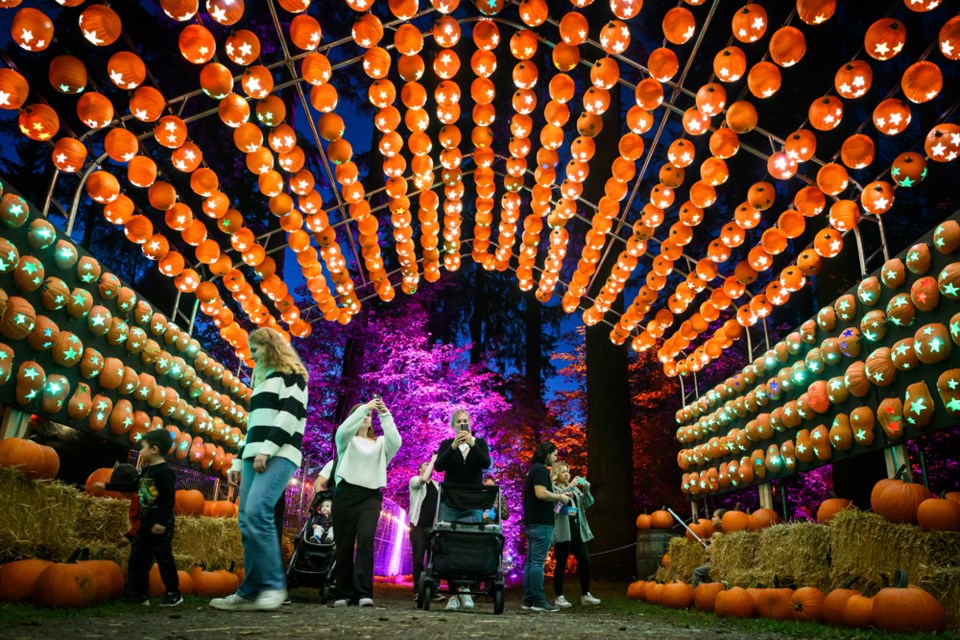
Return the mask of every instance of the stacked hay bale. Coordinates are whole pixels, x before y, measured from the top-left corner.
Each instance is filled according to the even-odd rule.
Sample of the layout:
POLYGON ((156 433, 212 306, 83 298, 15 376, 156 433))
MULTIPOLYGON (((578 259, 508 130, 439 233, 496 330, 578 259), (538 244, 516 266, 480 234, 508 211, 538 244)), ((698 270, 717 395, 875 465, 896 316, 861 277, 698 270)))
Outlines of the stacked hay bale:
POLYGON ((760 584, 768 586, 778 585, 799 587, 804 586, 813 586, 825 591, 833 587, 830 562, 831 540, 829 528, 822 525, 810 523, 796 523, 776 525, 760 531, 754 562, 750 565, 753 571, 752 577, 760 584))
POLYGON ((74 525, 78 512, 78 495, 76 489, 71 486, 55 481, 38 482, 27 478, 15 469, 0 468, 0 486, 4 487, 0 493, 0 562, 22 558, 41 557, 61 562, 66 560, 79 545, 74 534, 74 525))
MULTIPOLYGON (((92 496, 79 492, 75 487, 58 482, 29 480, 16 470, 0 468, 0 563, 15 559, 36 557, 61 562, 66 560, 78 549, 88 549, 90 557, 115 560, 125 568, 129 554, 116 545, 129 529, 128 500, 92 496)), ((173 549, 178 568, 186 570, 198 564, 212 570, 243 566, 243 552, 238 524, 235 518, 177 516, 176 521, 173 549)))
POLYGON ((899 569, 907 570, 910 581, 925 587, 940 600, 948 614, 948 620, 953 627, 960 626, 960 532, 924 531, 915 525, 891 523, 879 515, 846 509, 835 516, 828 527, 831 540, 831 581, 834 588, 853 582, 856 589, 877 589, 899 569))
POLYGON ((667 553, 670 559, 669 566, 659 568, 656 574, 656 579, 661 582, 672 582, 678 580, 688 583, 692 578, 693 570, 706 563, 708 558, 705 548, 698 542, 689 540, 683 537, 675 537, 670 542, 667 553))
POLYGON ((740 531, 718 536, 712 540, 710 552, 711 562, 711 576, 713 580, 725 582, 732 586, 749 587, 755 586, 758 581, 756 566, 756 559, 760 533, 747 531, 740 531))

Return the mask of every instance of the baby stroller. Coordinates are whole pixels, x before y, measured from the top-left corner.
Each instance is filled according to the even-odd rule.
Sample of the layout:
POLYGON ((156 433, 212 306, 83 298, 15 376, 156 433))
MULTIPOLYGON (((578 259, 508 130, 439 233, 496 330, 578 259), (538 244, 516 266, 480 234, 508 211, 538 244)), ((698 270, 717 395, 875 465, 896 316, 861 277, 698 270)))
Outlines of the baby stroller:
POLYGON ((310 509, 310 514, 294 541, 294 550, 286 572, 288 588, 306 587, 319 589, 322 603, 326 604, 333 589, 336 548, 335 542, 319 542, 313 538, 313 525, 317 524, 320 517, 320 508, 323 501, 332 499, 332 492, 319 492, 313 498, 310 509))
POLYGON ((502 614, 504 607, 504 581, 502 560, 504 540, 501 528, 500 505, 501 496, 499 486, 444 484, 440 487, 437 516, 429 537, 426 566, 419 587, 419 599, 425 610, 429 610, 432 597, 439 589, 440 580, 446 580, 451 594, 493 595, 495 614, 502 614), (441 503, 455 509, 485 511, 495 508, 496 516, 490 523, 441 522, 439 516, 441 503))

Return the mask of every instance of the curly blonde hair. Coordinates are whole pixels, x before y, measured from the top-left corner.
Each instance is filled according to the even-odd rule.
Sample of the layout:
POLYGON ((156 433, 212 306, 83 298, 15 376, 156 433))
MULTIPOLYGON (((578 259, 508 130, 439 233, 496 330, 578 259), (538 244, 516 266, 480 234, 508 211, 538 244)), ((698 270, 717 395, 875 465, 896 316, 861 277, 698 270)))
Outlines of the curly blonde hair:
POLYGON ((255 383, 261 380, 268 371, 274 371, 286 373, 292 373, 302 376, 306 381, 309 377, 306 369, 296 351, 279 331, 267 327, 261 327, 249 335, 248 343, 256 343, 264 347, 261 367, 257 367, 254 372, 255 383))

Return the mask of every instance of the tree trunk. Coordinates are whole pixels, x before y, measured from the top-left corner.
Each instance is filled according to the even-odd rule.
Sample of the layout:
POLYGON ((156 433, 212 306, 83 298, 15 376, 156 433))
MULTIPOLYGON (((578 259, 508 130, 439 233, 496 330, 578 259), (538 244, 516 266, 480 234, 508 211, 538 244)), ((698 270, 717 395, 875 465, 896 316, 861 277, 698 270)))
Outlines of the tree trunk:
MULTIPOLYGON (((587 432, 588 474, 597 503, 590 511, 589 518, 596 538, 590 547, 593 554, 627 547, 618 551, 598 556, 593 562, 594 573, 611 578, 628 578, 634 574, 634 551, 629 545, 635 541, 632 499, 633 472, 630 392, 627 347, 614 345, 609 338, 610 325, 600 323, 586 329, 587 432)), ((597 152, 591 163, 591 174, 584 186, 584 199, 596 203, 603 195, 603 185, 610 175, 612 161, 616 158, 620 134, 619 119, 606 117, 604 127, 595 140, 597 152)), ((613 244, 607 259, 600 263, 589 296, 594 297, 605 282, 622 247, 613 244)), ((620 92, 613 91, 608 114, 620 114, 620 92)), ((622 312, 624 298, 620 295, 614 309, 622 312)))
POLYGON ((542 393, 543 389, 541 365, 542 359, 542 332, 543 328, 540 302, 535 297, 533 291, 524 293, 525 307, 525 357, 524 376, 528 392, 532 399, 539 399, 538 405, 542 406, 542 393))
POLYGON ((484 269, 478 265, 474 265, 473 269, 475 274, 474 283, 474 301, 469 326, 471 340, 470 361, 471 366, 480 364, 481 358, 484 351, 482 342, 483 334, 483 317, 485 304, 484 283, 486 278, 484 269))
POLYGON ((336 415, 338 423, 342 423, 350 413, 350 409, 359 401, 362 381, 361 376, 364 372, 365 340, 366 342, 365 330, 367 322, 366 308, 365 306, 354 320, 356 329, 352 336, 347 339, 344 348, 342 362, 342 389, 336 409, 336 415))

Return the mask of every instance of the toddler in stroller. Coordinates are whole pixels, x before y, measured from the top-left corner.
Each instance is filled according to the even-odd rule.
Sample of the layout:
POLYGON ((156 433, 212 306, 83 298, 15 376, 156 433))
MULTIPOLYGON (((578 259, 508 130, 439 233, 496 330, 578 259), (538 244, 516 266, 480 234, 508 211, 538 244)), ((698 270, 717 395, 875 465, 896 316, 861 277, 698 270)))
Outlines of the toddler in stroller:
POLYGON ((333 588, 336 548, 334 543, 331 513, 332 492, 319 492, 314 496, 309 512, 309 516, 294 541, 294 551, 287 569, 287 581, 289 589, 301 587, 320 589, 321 599, 325 604, 333 588))
POLYGON ((334 535, 332 519, 332 498, 326 498, 321 501, 317 511, 310 516, 313 521, 312 528, 312 541, 323 544, 332 544, 334 535))

